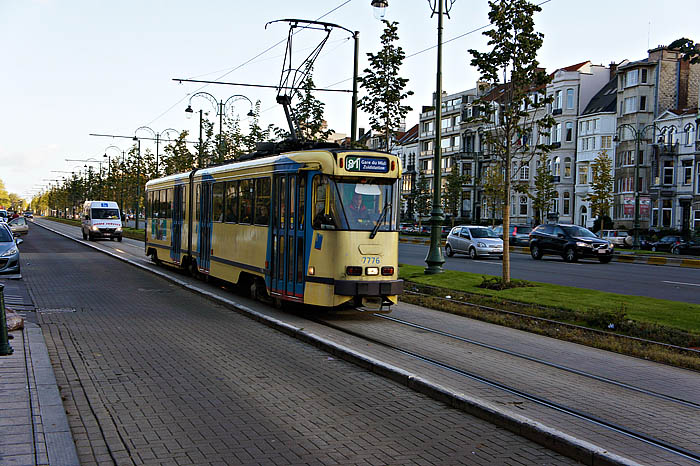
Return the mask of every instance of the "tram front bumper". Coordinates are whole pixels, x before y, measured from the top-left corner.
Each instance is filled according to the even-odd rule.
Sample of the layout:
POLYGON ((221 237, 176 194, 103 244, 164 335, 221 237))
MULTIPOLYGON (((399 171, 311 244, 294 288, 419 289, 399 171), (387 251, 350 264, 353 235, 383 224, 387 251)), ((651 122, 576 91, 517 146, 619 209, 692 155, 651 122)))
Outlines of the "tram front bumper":
POLYGON ((369 281, 336 280, 334 290, 335 294, 343 296, 391 296, 403 293, 403 280, 369 281))

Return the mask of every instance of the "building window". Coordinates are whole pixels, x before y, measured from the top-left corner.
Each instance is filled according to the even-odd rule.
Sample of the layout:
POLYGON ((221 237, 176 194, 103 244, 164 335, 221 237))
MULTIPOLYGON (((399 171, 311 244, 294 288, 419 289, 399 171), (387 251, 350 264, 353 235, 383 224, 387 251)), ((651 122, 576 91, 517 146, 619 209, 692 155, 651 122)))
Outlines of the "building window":
POLYGON ((568 142, 572 141, 573 135, 573 123, 571 122, 566 122, 565 126, 566 130, 566 141, 568 142))
POLYGON ((663 162, 663 184, 665 185, 669 185, 673 184, 673 161, 671 160, 667 160, 663 162))
POLYGON ((683 180, 683 185, 690 185, 692 182, 692 161, 690 160, 684 160, 683 162, 682 160, 683 180))
POLYGON ((631 70, 626 73, 625 78, 625 87, 628 87, 633 86, 638 84, 638 70, 631 70))
POLYGON ((583 164, 583 163, 578 166, 578 183, 584 185, 588 184, 588 164, 583 164))
POLYGON ((698 231, 700 231, 700 210, 696 210, 694 213, 693 229, 697 232, 698 231))
POLYGON ((519 208, 519 214, 523 216, 526 216, 528 212, 527 197, 528 196, 522 196, 520 197, 519 208))
POLYGON ((568 192, 564 192, 563 197, 563 215, 570 215, 570 193, 568 192))
POLYGON ((569 88, 571 89, 567 89, 566 93, 567 105, 567 109, 573 109, 574 107, 574 89, 569 88))
POLYGON ((571 176, 572 164, 571 158, 567 157, 564 160, 564 176, 568 178, 572 177, 571 176))
POLYGON ((524 181, 529 180, 529 165, 526 163, 522 163, 520 171, 520 180, 524 181))
POLYGON ((472 173, 472 163, 463 163, 462 166, 462 175, 466 177, 468 177, 468 178, 471 183, 472 173))
POLYGON ((556 91, 554 100, 553 104, 553 108, 556 109, 561 109, 562 107, 562 92, 560 91, 556 91))
POLYGON ((676 130, 675 126, 671 126, 668 131, 667 136, 667 144, 674 144, 676 141, 676 130))
POLYGON ((662 227, 671 228, 672 208, 672 200, 662 200, 662 227))
POLYGON ((622 151, 618 156, 619 161, 620 161, 618 165, 621 166, 633 166, 635 163, 634 156, 634 152, 632 151, 622 151))
POLYGON ((559 213, 559 199, 558 194, 552 201, 550 212, 555 213, 559 213))
POLYGON ((612 136, 602 136, 601 139, 601 149, 610 149, 612 146, 612 136))
POLYGON ((647 83, 647 79, 648 71, 647 69, 641 69, 641 83, 647 83))
POLYGON ((450 119, 448 118, 445 118, 441 119, 441 128, 444 129, 449 128, 450 126, 450 119))
POLYGON ((684 137, 684 143, 689 146, 693 144, 694 140, 694 128, 692 123, 687 125, 686 126, 684 132, 685 136, 684 137))
POLYGON ((697 179, 696 186, 696 193, 699 194, 700 194, 700 162, 699 162, 696 167, 696 175, 697 179))
POLYGON ((560 176, 560 157, 558 156, 554 158, 553 173, 554 176, 560 176))
POLYGON ((561 124, 559 123, 552 128, 551 137, 552 135, 552 143, 562 142, 561 141, 561 124))
POLYGON ((639 110, 641 111, 645 111, 646 109, 646 96, 640 96, 639 110))
POLYGON ((628 97, 624 99, 624 112, 625 114, 630 113, 632 113, 637 111, 636 100, 636 96, 632 97, 628 97))

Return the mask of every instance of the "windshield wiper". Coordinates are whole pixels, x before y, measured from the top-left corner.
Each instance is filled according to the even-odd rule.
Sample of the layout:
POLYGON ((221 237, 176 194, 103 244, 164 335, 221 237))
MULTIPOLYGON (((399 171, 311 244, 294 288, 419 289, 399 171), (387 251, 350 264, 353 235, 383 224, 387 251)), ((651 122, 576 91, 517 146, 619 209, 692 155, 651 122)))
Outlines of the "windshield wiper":
POLYGON ((385 218, 389 208, 391 205, 390 203, 386 202, 382 212, 375 225, 369 237, 370 239, 374 239, 378 231, 380 226, 383 222, 385 218))

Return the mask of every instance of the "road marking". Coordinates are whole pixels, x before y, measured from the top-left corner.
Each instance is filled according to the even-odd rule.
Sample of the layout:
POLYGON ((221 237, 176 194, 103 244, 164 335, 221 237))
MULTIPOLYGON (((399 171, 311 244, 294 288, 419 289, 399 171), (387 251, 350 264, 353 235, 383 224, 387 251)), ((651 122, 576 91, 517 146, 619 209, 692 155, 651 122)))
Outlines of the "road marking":
POLYGON ((700 284, 686 283, 682 282, 668 281, 661 281, 664 283, 675 284, 679 285, 696 286, 700 287, 700 284))
POLYGON ((122 253, 122 254, 126 254, 126 252, 118 248, 115 248, 116 251, 122 253))

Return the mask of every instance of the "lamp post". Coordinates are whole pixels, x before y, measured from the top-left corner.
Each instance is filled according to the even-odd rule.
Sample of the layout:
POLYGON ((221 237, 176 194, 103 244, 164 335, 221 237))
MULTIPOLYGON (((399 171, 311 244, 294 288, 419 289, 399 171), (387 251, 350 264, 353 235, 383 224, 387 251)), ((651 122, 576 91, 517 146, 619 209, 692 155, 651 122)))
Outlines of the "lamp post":
POLYGON ((640 247, 639 240, 640 218, 640 208, 639 161, 639 157, 641 142, 645 132, 651 128, 657 128, 654 124, 647 125, 640 129, 630 124, 625 123, 618 126, 615 137, 616 142, 620 141, 619 133, 625 128, 631 131, 635 140, 635 151, 634 158, 635 162, 634 171, 634 198, 635 202, 634 209, 634 236, 633 249, 638 250, 640 247))
POLYGON ((114 149, 122 153, 122 168, 120 171, 120 184, 119 188, 120 206, 120 210, 123 214, 124 210, 123 197, 123 173, 125 158, 125 151, 115 145, 111 145, 105 148, 105 152, 103 156, 108 158, 108 164, 110 160, 106 150, 114 149))
POLYGON ((149 131, 154 136, 156 143, 156 168, 155 173, 157 178, 159 175, 159 146, 161 138, 161 135, 166 135, 170 131, 178 133, 176 129, 170 128, 164 130, 159 133, 155 131, 151 128, 147 126, 141 126, 135 130, 134 135, 140 130, 145 130, 149 131))
POLYGON ((137 159, 137 167, 136 190, 136 196, 134 209, 135 229, 139 228, 140 199, 140 172, 141 150, 141 141, 135 134, 132 139, 137 142, 138 146, 137 159))
POLYGON ((87 167, 88 169, 87 163, 99 163, 99 177, 100 181, 99 192, 99 197, 102 197, 102 176, 101 178, 102 170, 102 166, 103 160, 92 158, 86 159, 65 159, 65 161, 74 162, 84 162, 85 164, 84 168, 86 168, 86 175, 87 173, 87 167))
MULTIPOLYGON (((424 274, 436 274, 444 272, 442 266, 445 261, 441 246, 441 227, 445 217, 441 204, 441 130, 442 64, 442 47, 443 15, 448 15, 455 0, 428 0, 432 10, 431 17, 437 13, 438 19, 437 34, 437 63, 435 109, 435 129, 434 152, 433 183, 433 198, 430 222, 431 226, 431 233, 430 248, 425 260, 428 266, 424 270, 424 274)), ((372 0, 371 4, 375 9, 375 16, 382 19, 389 2, 388 0, 372 0)))
MULTIPOLYGON (((196 97, 204 97, 213 105, 219 117, 219 121, 220 125, 218 151, 221 158, 224 158, 225 143, 223 139, 223 116, 225 113, 228 105, 240 100, 247 100, 250 105, 250 109, 247 115, 249 117, 255 116, 253 110, 253 104, 251 100, 245 96, 237 94, 232 95, 225 100, 217 101, 216 97, 203 90, 192 95, 189 99, 188 106, 185 110, 187 118, 190 118, 194 112, 191 106, 192 99, 196 97)), ((200 116, 199 127, 200 138, 199 163, 201 168, 202 159, 202 110, 199 111, 200 116)))

